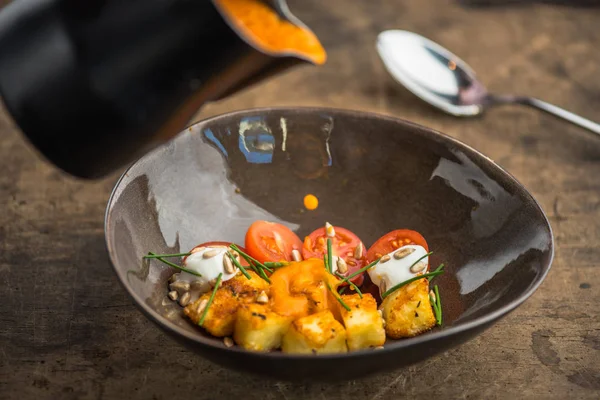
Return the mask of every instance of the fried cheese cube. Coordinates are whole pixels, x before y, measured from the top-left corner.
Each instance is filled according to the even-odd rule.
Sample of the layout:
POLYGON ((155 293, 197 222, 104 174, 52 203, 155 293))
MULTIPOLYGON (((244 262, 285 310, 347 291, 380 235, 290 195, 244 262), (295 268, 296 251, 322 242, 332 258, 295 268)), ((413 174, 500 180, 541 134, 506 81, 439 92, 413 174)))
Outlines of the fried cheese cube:
POLYGON ((385 330, 388 336, 394 339, 404 338, 416 336, 429 330, 435 326, 436 320, 429 297, 429 282, 425 277, 402 287, 392 293, 385 298, 382 304, 384 318, 386 323, 385 330))
POLYGON ((310 354, 343 353, 348 351, 346 340, 346 332, 342 324, 335 319, 331 311, 326 310, 300 318, 292 322, 282 341, 282 351, 286 353, 310 354))
MULTIPOLYGON (((228 336, 233 333, 237 312, 239 305, 238 299, 228 289, 221 288, 216 291, 213 301, 208 308, 202 327, 213 336, 219 337, 228 336)), ((194 324, 198 324, 207 305, 212 292, 209 292, 204 294, 193 303, 184 308, 184 314, 191 319, 194 324)))
POLYGON ((291 322, 291 319, 281 316, 270 310, 269 306, 265 304, 241 304, 238 310, 233 337, 235 342, 242 347, 248 350, 259 351, 267 351, 279 348, 283 337, 291 322))
POLYGON ((377 308, 377 302, 371 294, 365 293, 361 299, 359 294, 343 295, 341 297, 344 302, 350 308, 350 312, 340 305, 340 311, 346 331, 347 339, 347 344, 350 351, 381 346, 385 343, 386 337, 383 318, 377 308))
POLYGON ((227 281, 223 282, 221 289, 229 290, 241 303, 252 303, 260 293, 264 291, 268 294, 269 292, 269 284, 257 274, 249 268, 247 268, 247 272, 252 278, 248 279, 240 272, 233 278, 227 281))

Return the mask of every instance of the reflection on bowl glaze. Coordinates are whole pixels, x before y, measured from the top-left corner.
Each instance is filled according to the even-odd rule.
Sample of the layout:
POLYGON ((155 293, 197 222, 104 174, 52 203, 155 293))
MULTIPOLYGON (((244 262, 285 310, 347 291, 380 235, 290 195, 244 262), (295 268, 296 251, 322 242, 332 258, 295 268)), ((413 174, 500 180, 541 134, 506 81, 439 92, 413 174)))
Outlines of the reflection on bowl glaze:
POLYGON ((536 289, 549 269, 553 251, 552 233, 543 212, 522 186, 490 160, 466 146, 441 134, 392 118, 338 110, 278 109, 234 113, 196 124, 171 143, 139 160, 120 180, 109 203, 106 224, 107 246, 118 276, 146 313, 170 332, 186 337, 198 350, 215 361, 243 369, 253 364, 253 371, 288 379, 294 375, 350 379, 366 370, 370 372, 410 364, 468 339, 520 304, 536 289), (148 250, 164 253, 185 251, 204 241, 221 240, 243 243, 243 234, 253 221, 261 219, 282 223, 303 237, 326 220, 355 232, 369 245, 385 232, 404 227, 421 232, 435 252, 431 257, 432 264, 446 263, 446 273, 437 280, 444 298, 444 326, 420 337, 387 343, 384 351, 351 353, 340 358, 324 356, 309 359, 272 353, 260 355, 224 348, 220 340, 203 336, 198 329, 163 306, 170 269, 153 264, 150 269, 139 260, 148 250), (308 192, 319 198, 319 207, 312 212, 305 209, 302 201, 308 192))

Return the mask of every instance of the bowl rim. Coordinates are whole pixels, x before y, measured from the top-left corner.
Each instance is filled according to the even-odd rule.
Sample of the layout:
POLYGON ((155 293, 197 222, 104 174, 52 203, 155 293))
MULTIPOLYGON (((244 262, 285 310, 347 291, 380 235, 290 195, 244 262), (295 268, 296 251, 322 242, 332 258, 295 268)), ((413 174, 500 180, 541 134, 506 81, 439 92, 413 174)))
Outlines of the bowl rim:
MULTIPOLYGON (((222 119, 246 115, 253 113, 279 112, 330 113, 338 115, 385 120, 410 128, 419 135, 431 138, 441 138, 443 142, 451 144, 480 156, 490 162, 493 166, 503 173, 530 199, 536 210, 542 217, 550 237, 549 249, 550 257, 544 271, 528 289, 509 303, 492 312, 463 323, 438 331, 399 340, 377 351, 376 354, 393 352, 416 345, 439 340, 488 325, 513 311, 535 293, 550 271, 555 256, 555 241, 551 225, 545 212, 533 195, 513 175, 487 156, 464 142, 431 128, 393 116, 374 112, 341 108, 293 106, 283 107, 261 107, 241 109, 212 116, 192 123, 179 132, 172 140, 176 140, 183 135, 190 134, 193 128, 222 119)), ((215 337, 211 338, 185 330, 159 316, 144 300, 134 292, 126 282, 126 276, 121 274, 117 268, 109 240, 109 218, 116 193, 123 180, 129 175, 129 171, 145 158, 170 144, 167 142, 150 151, 128 166, 115 183, 108 200, 105 212, 104 225, 105 244, 110 263, 121 284, 133 299, 136 305, 147 318, 172 334, 179 335, 199 345, 231 352, 242 353, 250 357, 271 358, 294 360, 326 360, 345 359, 349 357, 365 357, 374 355, 374 349, 366 349, 344 353, 311 355, 291 354, 280 352, 253 352, 237 346, 227 347, 214 341, 215 337)))

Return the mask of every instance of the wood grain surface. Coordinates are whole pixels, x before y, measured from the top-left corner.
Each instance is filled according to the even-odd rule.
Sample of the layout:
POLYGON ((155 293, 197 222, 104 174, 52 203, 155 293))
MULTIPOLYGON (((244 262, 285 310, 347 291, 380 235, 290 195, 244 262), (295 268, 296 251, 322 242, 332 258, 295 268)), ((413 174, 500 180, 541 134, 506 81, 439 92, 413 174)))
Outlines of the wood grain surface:
POLYGON ((388 77, 373 47, 378 31, 397 27, 418 32, 450 48, 470 63, 490 90, 534 95, 595 120, 600 120, 600 10, 536 5, 468 9, 455 2, 431 0, 382 1, 292 0, 289 6, 321 37, 329 52, 329 62, 322 68, 300 68, 199 112, 197 119, 236 109, 260 106, 291 105, 328 106, 366 110, 393 115, 438 129, 479 149, 508 170, 534 194, 550 218, 557 244, 555 260, 548 278, 530 300, 487 332, 465 345, 403 371, 340 384, 300 385, 268 382, 222 369, 183 349, 146 319, 135 307, 109 266, 103 240, 103 216, 107 198, 118 174, 98 182, 82 182, 65 176, 38 158, 3 111, 0 116, 0 358, 0 399, 99 399, 104 398, 159 399, 345 399, 472 399, 598 399, 600 390, 600 140, 582 130, 535 111, 516 107, 499 108, 478 119, 463 120, 441 114, 416 99, 388 77))

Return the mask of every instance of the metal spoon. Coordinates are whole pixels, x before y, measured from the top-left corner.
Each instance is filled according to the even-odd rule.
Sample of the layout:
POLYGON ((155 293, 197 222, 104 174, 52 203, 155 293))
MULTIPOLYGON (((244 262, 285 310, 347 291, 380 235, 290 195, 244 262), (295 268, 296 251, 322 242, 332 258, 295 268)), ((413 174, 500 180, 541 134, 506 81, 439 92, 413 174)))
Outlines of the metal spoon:
POLYGON ((450 114, 457 116, 474 116, 482 113, 489 107, 499 104, 520 104, 539 109, 600 135, 600 125, 556 106, 532 97, 508 95, 495 95, 488 93, 486 89, 477 79, 475 74, 465 62, 441 46, 415 33, 399 30, 389 30, 379 34, 377 42, 377 50, 386 68, 393 78, 426 102, 450 114))

